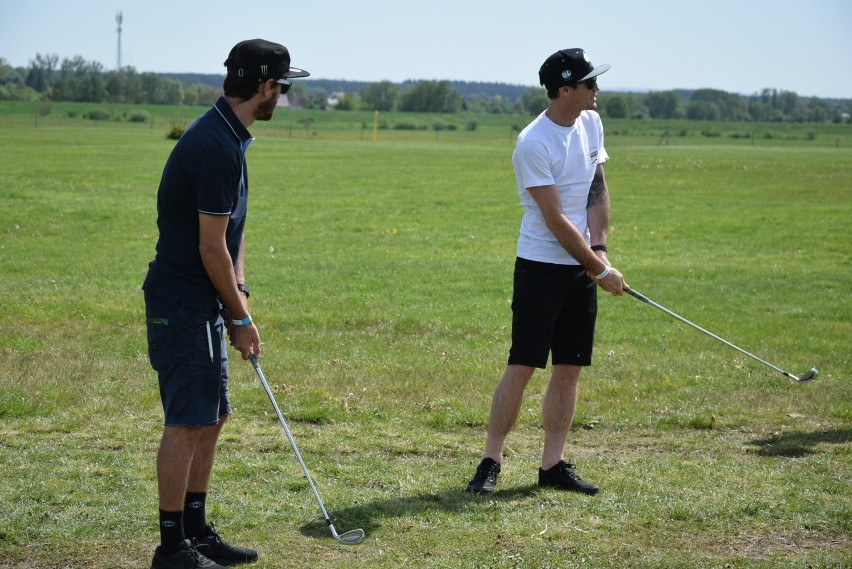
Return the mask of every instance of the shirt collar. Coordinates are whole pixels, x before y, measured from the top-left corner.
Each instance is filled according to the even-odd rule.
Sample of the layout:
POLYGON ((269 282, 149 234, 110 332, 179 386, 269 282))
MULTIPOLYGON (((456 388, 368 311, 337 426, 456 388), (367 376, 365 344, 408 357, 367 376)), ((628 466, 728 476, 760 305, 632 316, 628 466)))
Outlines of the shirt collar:
POLYGON ((253 137, 237 117, 233 110, 227 102, 223 95, 214 103, 214 108, 224 120, 240 143, 245 152, 253 137))

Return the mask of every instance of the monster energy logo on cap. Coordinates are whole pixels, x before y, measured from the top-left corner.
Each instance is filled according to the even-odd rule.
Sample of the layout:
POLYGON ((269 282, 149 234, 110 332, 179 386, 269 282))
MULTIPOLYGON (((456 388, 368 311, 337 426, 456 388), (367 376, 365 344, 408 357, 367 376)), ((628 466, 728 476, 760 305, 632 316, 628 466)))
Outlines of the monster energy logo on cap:
POLYGON ((278 79, 310 76, 308 72, 300 69, 290 67, 290 54, 286 47, 280 44, 260 39, 253 39, 240 42, 233 47, 225 63, 228 73, 242 77, 269 78, 278 79))

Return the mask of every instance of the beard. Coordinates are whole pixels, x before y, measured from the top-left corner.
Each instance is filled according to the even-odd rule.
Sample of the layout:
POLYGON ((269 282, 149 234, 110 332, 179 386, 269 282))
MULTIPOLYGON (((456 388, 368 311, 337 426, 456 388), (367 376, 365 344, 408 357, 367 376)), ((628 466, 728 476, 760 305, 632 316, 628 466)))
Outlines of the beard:
POLYGON ((269 98, 260 104, 255 111, 254 116, 255 120, 269 121, 272 117, 278 102, 278 100, 280 93, 277 89, 273 89, 269 98))

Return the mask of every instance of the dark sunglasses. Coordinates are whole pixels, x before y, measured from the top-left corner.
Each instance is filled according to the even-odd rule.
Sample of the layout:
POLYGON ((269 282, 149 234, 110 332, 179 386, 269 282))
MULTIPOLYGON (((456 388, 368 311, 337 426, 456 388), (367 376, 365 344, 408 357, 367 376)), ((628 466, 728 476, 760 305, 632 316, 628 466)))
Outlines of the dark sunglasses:
POLYGON ((293 83, 289 80, 281 78, 283 79, 277 79, 277 83, 281 86, 281 90, 280 94, 284 94, 288 92, 293 83))
POLYGON ((586 80, 578 82, 587 86, 590 90, 595 88, 597 86, 597 82, 596 78, 591 78, 586 80))

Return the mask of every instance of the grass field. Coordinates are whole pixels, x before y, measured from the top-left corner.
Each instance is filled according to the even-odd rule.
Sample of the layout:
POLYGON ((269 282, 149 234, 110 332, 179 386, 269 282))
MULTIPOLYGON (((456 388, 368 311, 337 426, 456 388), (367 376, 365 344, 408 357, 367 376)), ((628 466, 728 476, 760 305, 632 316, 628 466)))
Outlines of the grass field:
MULTIPOLYGON (((847 125, 667 125, 647 120, 609 124, 607 177, 614 204, 609 256, 637 291, 794 374, 819 367, 820 379, 801 386, 631 298, 602 297, 594 365, 585 373, 569 453, 582 475, 604 489, 596 498, 536 489, 535 479, 541 448, 542 371, 531 382, 517 427, 509 438, 498 493, 485 498, 462 492, 480 457, 491 394, 508 352, 512 263, 520 214, 510 162, 512 133, 526 118, 477 116, 477 129, 465 130, 468 117, 416 117, 423 122, 458 120, 455 132, 381 130, 373 142, 371 113, 319 113, 305 129, 305 111, 282 111, 272 123, 251 129, 258 138, 249 152, 251 195, 247 259, 253 314, 266 346, 262 365, 339 532, 362 526, 368 539, 349 548, 331 540, 306 481, 250 365, 232 359, 232 395, 236 411, 224 432, 211 489, 210 516, 227 538, 259 549, 258 569, 297 567, 839 568, 852 566, 852 266, 852 137, 847 125)), ((164 137, 170 120, 190 120, 200 109, 149 109, 153 123, 101 122, 68 116, 68 105, 52 104, 50 114, 35 120, 35 107, 2 103, 0 112, 0 363, 0 568, 148 567, 157 538, 155 460, 162 418, 154 373, 147 362, 141 283, 156 244, 155 196, 161 170, 173 143, 164 137)))

